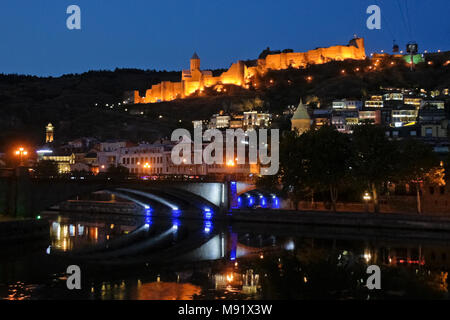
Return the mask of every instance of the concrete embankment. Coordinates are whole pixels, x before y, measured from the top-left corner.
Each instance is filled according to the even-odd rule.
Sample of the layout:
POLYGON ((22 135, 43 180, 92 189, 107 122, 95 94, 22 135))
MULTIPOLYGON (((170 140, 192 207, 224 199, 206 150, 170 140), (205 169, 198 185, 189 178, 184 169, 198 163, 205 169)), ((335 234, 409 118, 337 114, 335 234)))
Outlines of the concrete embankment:
POLYGON ((16 243, 22 243, 28 241, 32 241, 41 239, 45 239, 49 237, 49 222, 45 220, 25 219, 27 220, 18 220, 4 221, 0 222, 0 244, 16 243))
POLYGON ((91 201, 86 201, 70 200, 60 204, 58 208, 62 211, 69 212, 96 213, 121 214, 129 215, 138 214, 144 214, 144 209, 134 203, 124 202, 113 202, 91 201))
POLYGON ((434 216, 395 214, 351 213, 345 213, 339 212, 335 213, 325 212, 307 212, 276 210, 235 210, 230 215, 230 221, 265 223, 277 223, 292 224, 315 225, 343 227, 372 228, 430 231, 439 231, 450 232, 450 218, 446 217, 434 216))

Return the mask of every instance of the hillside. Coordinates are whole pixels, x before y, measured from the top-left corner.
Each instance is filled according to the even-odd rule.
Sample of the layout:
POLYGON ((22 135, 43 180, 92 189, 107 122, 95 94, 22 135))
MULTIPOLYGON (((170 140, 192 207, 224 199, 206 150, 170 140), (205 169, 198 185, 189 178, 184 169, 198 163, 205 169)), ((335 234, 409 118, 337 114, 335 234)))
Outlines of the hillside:
POLYGON ((228 91, 219 93, 209 89, 200 96, 195 96, 182 100, 147 105, 125 106, 118 107, 117 103, 123 101, 125 92, 135 89, 143 91, 151 85, 165 80, 178 81, 181 76, 180 72, 154 71, 150 70, 120 69, 113 71, 92 71, 79 75, 67 75, 57 78, 44 78, 15 75, 0 75, 0 128, 0 151, 7 149, 7 145, 24 142, 34 145, 42 143, 44 126, 51 121, 55 126, 57 139, 70 139, 82 136, 95 136, 100 139, 121 138, 137 141, 154 139, 160 136, 168 136, 173 128, 180 127, 191 128, 191 120, 206 119, 219 110, 242 111, 257 107, 279 114, 288 105, 297 104, 299 98, 318 97, 323 104, 337 98, 362 98, 376 91, 381 87, 405 87, 431 89, 450 88, 450 65, 442 66, 446 61, 450 60, 450 52, 426 55, 426 60, 433 62, 419 64, 413 73, 401 59, 390 57, 383 58, 373 70, 368 68, 374 65, 375 60, 332 62, 321 65, 313 65, 305 69, 290 69, 278 71, 271 71, 254 81, 254 85, 248 90, 230 85, 225 86, 228 91), (114 103, 115 107, 111 109, 104 105, 114 103))

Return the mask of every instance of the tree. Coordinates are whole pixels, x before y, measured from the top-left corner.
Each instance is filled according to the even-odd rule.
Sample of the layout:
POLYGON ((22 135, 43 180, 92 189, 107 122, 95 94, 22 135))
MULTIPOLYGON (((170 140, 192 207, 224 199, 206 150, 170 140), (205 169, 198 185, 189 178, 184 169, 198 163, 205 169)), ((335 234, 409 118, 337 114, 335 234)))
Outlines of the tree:
POLYGON ((415 183, 416 187, 417 203, 417 212, 422 214, 421 195, 421 186, 423 181, 427 180, 430 182, 440 180, 438 171, 433 173, 434 169, 438 166, 439 161, 431 146, 424 143, 424 142, 417 140, 410 139, 400 142, 401 164, 398 168, 399 179, 415 183))
POLYGON ((377 214, 379 211, 379 194, 380 186, 387 181, 393 178, 396 173, 396 166, 399 162, 399 155, 394 142, 387 139, 384 128, 380 126, 368 124, 363 124, 354 128, 352 144, 353 152, 352 170, 355 178, 365 184, 372 194, 372 198, 374 203, 374 209, 377 214))
POLYGON ((351 148, 349 136, 339 132, 334 127, 328 126, 324 126, 317 130, 310 130, 301 136, 306 148, 305 152, 306 156, 303 160, 307 175, 307 183, 312 190, 326 191, 329 192, 333 211, 336 212, 336 207, 339 191, 348 181, 351 168, 351 148))
POLYGON ((56 161, 48 160, 40 160, 36 165, 34 169, 34 172, 35 176, 43 178, 57 177, 59 175, 59 171, 58 164, 56 161))
POLYGON ((329 192, 330 198, 332 205, 332 210, 336 212, 336 205, 340 188, 348 180, 350 167, 351 154, 350 141, 347 135, 340 133, 333 128, 325 125, 318 130, 311 130, 300 135, 296 132, 290 132, 285 135, 280 147, 280 154, 281 180, 283 184, 283 189, 288 193, 295 203, 298 209, 298 201, 306 194, 310 194, 314 197, 314 192, 321 191, 329 192))
POLYGON ((305 180, 305 173, 302 166, 301 167, 303 149, 300 137, 297 131, 287 131, 283 137, 280 144, 280 168, 279 173, 281 182, 283 187, 282 190, 291 200, 294 204, 297 211, 298 209, 298 204, 302 197, 306 189, 305 180))
POLYGON ((277 186, 281 185, 280 184, 280 178, 278 174, 276 175, 264 175, 260 177, 256 180, 256 187, 259 188, 273 192, 279 191, 278 190, 277 186))
POLYGON ((123 179, 129 176, 129 172, 127 168, 119 164, 117 166, 113 164, 114 165, 109 166, 106 173, 107 173, 108 176, 119 179, 123 179))

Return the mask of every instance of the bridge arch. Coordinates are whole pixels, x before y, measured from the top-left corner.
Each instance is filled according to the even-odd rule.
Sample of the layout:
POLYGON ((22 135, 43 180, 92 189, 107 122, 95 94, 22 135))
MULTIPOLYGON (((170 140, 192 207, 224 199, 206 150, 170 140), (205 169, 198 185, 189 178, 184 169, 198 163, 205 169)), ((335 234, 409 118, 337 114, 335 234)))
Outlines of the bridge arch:
POLYGON ((194 199, 199 202, 203 201, 220 212, 227 212, 229 208, 230 190, 228 182, 201 182, 179 181, 162 180, 152 181, 120 181, 89 179, 83 180, 55 179, 32 179, 26 174, 1 181, 7 191, 12 190, 15 192, 8 192, 6 201, 0 201, 0 210, 19 217, 30 217, 38 215, 38 213, 64 201, 75 197, 81 195, 103 190, 112 190, 116 188, 126 188, 138 190, 160 190, 169 194, 173 197, 183 199, 182 193, 186 193, 185 200, 194 201, 194 199))

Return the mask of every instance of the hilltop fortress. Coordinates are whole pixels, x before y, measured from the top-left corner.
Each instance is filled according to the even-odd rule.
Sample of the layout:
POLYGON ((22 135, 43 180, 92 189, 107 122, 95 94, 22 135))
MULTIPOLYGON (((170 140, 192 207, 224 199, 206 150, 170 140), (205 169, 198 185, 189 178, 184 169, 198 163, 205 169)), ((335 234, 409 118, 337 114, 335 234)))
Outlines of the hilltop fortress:
POLYGON ((186 97, 197 91, 203 91, 205 87, 213 87, 220 92, 222 84, 231 84, 248 88, 252 78, 257 74, 263 74, 270 70, 279 70, 286 69, 290 67, 297 68, 301 68, 305 67, 309 64, 322 64, 331 61, 341 61, 347 59, 352 59, 361 60, 366 58, 363 38, 355 38, 350 41, 348 45, 341 45, 324 48, 319 48, 305 52, 290 52, 286 49, 284 52, 273 54, 269 52, 266 56, 261 57, 252 63, 244 63, 242 60, 232 64, 230 68, 219 76, 214 77, 212 71, 202 71, 200 68, 200 59, 195 52, 190 61, 190 70, 182 70, 182 77, 181 82, 177 82, 165 81, 152 86, 152 88, 147 90, 145 96, 141 97, 138 90, 134 92, 134 103, 150 103, 173 100, 186 97))

